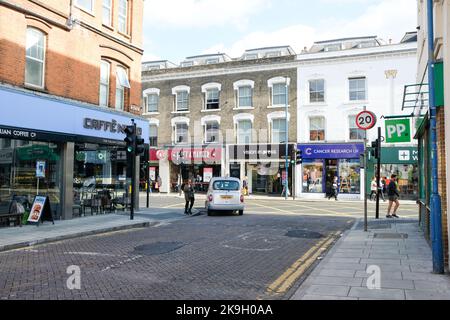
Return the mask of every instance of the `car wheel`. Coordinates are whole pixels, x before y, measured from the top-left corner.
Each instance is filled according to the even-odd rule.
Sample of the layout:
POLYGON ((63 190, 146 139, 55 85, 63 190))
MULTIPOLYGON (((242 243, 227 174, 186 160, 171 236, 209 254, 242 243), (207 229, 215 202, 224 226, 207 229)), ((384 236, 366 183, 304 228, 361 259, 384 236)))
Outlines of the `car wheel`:
POLYGON ((244 213, 244 210, 239 210, 239 214, 241 217, 244 213))

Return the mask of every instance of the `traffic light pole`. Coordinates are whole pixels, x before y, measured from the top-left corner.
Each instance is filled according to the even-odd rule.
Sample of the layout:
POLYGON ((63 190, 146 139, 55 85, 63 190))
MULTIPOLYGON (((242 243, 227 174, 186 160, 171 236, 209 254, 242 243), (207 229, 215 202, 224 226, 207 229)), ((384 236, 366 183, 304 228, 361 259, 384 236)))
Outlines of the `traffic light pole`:
MULTIPOLYGON (((133 151, 131 154, 132 163, 131 164, 132 175, 131 188, 131 194, 130 215, 130 219, 134 221, 134 210, 135 194, 135 190, 136 170, 136 155, 134 151, 133 151)), ((132 121, 134 128, 134 136, 136 137, 137 128, 136 123, 135 124, 133 119, 132 121)), ((136 147, 136 139, 134 139, 134 149, 135 151, 136 147)))
POLYGON ((379 219, 380 199, 380 192, 381 172, 381 127, 378 127, 378 131, 377 150, 376 152, 377 156, 377 176, 376 174, 377 180, 377 189, 376 208, 376 219, 379 219))
POLYGON ((145 171, 147 184, 146 193, 147 198, 146 201, 146 207, 149 208, 150 200, 150 190, 151 186, 150 181, 149 169, 150 161, 149 148, 146 148, 146 153, 145 160, 146 164, 145 168, 146 172, 145 171))

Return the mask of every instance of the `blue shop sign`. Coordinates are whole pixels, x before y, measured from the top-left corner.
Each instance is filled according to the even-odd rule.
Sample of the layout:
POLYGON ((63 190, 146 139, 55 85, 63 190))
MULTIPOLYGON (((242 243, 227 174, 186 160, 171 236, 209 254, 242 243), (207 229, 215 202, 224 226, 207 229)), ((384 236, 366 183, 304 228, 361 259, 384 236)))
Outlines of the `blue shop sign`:
POLYGON ((318 144, 314 145, 312 144, 298 145, 298 149, 302 151, 302 155, 303 159, 359 159, 360 154, 364 153, 364 143, 354 143, 352 144, 318 144))

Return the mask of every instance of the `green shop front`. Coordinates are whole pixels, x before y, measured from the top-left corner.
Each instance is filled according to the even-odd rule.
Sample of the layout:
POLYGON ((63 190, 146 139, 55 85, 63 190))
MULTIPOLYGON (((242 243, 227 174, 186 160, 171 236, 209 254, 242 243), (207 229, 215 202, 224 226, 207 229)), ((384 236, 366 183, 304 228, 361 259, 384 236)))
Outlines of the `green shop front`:
MULTIPOLYGON (((385 177, 390 178, 391 174, 396 174, 398 178, 398 184, 400 191, 400 199, 407 200, 418 200, 419 196, 419 152, 417 147, 383 147, 381 154, 381 178, 385 177)), ((376 174, 377 164, 377 159, 369 155, 372 148, 368 148, 369 152, 366 181, 366 192, 370 195, 371 181, 376 174)))

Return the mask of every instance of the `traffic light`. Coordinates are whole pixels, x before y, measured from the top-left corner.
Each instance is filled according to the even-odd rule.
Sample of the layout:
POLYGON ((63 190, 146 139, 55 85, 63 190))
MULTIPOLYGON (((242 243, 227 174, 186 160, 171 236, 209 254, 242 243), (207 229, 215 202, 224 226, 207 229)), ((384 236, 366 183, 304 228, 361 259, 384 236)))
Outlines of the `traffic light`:
POLYGON ((135 141, 135 154, 136 156, 140 156, 144 154, 145 150, 144 142, 145 144, 145 142, 143 138, 140 137, 142 136, 136 136, 135 141))
POLYGON ((126 127, 124 131, 126 135, 126 137, 124 140, 126 143, 126 147, 127 153, 132 154, 134 154, 136 145, 136 136, 135 127, 134 125, 130 125, 126 127))
POLYGON ((291 164, 296 165, 294 164, 298 165, 302 164, 303 160, 302 157, 302 152, 301 150, 297 150, 293 149, 291 155, 291 164))
POLYGON ((381 145, 378 139, 374 140, 371 145, 372 149, 371 152, 371 156, 372 156, 377 159, 379 158, 381 145))
POLYGON ((302 151, 300 150, 296 150, 296 163, 297 165, 302 164, 303 160, 302 155, 302 151))

